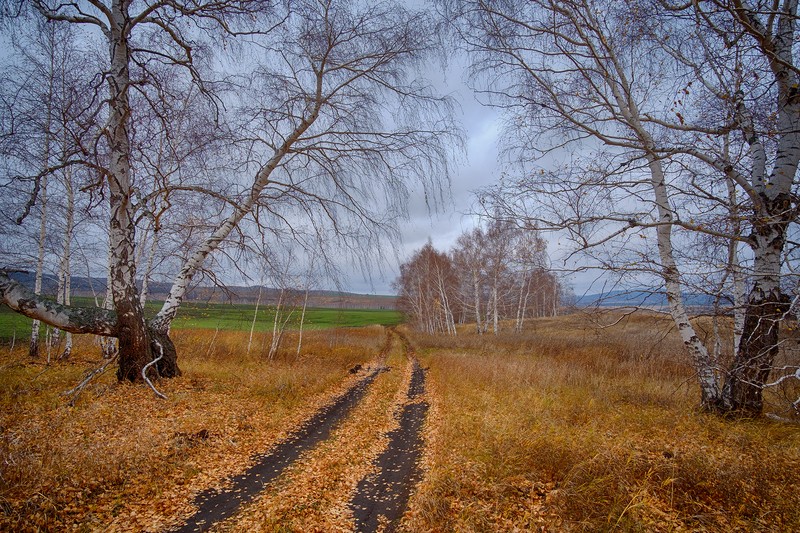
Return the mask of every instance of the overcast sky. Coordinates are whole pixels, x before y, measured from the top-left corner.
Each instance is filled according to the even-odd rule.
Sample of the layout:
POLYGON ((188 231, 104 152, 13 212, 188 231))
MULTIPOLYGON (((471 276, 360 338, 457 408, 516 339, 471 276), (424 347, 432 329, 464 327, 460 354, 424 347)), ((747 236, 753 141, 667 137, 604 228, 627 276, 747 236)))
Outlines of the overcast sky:
MULTIPOLYGON (((435 248, 441 251, 449 251, 460 234, 475 227, 479 221, 472 211, 475 191, 495 183, 501 175, 502 165, 499 159, 499 144, 504 118, 498 109, 482 105, 467 84, 466 59, 457 57, 444 68, 440 64, 431 65, 426 75, 442 94, 450 95, 457 102, 456 117, 464 129, 466 154, 462 161, 453 168, 450 195, 445 205, 433 211, 426 205, 422 187, 415 188, 409 199, 409 219, 400 224, 401 239, 397 255, 390 253, 383 268, 374 268, 367 276, 360 272, 352 272, 343 282, 343 288, 351 292, 373 294, 394 294, 391 284, 399 274, 399 265, 425 244, 430 238, 435 248)), ((596 281, 597 272, 570 275, 567 280, 578 295, 588 292, 601 292, 596 281)), ((564 268, 563 258, 567 251, 559 242, 558 235, 543 235, 548 242, 548 251, 556 268, 564 268)))
POLYGON ((368 274, 372 279, 359 272, 353 272, 343 284, 348 291, 360 293, 393 294, 391 283, 399 274, 399 264, 407 259, 430 239, 437 250, 448 251, 461 233, 474 227, 479 219, 470 214, 474 191, 491 184, 499 177, 498 142, 502 121, 502 117, 496 109, 481 105, 466 84, 465 62, 452 62, 444 68, 438 63, 431 65, 426 74, 441 94, 449 95, 457 102, 456 117, 464 129, 466 154, 452 169, 450 193, 443 206, 436 208, 426 205, 423 188, 419 186, 413 187, 409 201, 409 219, 400 223, 401 238, 397 256, 391 251, 383 268, 375 268, 368 274))

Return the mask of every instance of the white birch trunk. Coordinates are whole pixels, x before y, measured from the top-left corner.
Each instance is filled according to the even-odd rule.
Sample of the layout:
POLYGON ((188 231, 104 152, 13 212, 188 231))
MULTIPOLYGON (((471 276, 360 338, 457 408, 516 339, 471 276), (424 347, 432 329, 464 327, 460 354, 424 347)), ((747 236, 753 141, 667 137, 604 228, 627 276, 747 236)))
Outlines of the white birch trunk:
POLYGON ((492 290, 492 310, 493 328, 493 332, 496 336, 499 331, 499 320, 498 297, 498 279, 495 275, 492 290))
POLYGON ((255 325, 257 320, 257 315, 260 303, 262 292, 262 285, 259 285, 258 295, 253 318, 251 325, 248 343, 247 350, 247 355, 250 355, 251 348, 254 332, 255 325))
POLYGON ((472 279, 475 303, 475 307, 476 327, 479 335, 483 334, 481 319, 480 291, 479 275, 479 271, 476 269, 472 269, 472 279))
POLYGON ((779 328, 787 308, 780 286, 782 260, 789 226, 795 219, 792 194, 800 160, 800 100, 796 93, 800 80, 794 66, 798 1, 791 0, 782 4, 780 11, 776 13, 777 23, 766 28, 764 32, 752 32, 769 61, 777 93, 776 110, 776 146, 775 161, 768 181, 766 177, 767 154, 751 115, 745 104, 742 92, 738 91, 735 96, 737 122, 749 147, 752 160, 751 186, 757 197, 753 203, 751 245, 754 254, 751 290, 748 297, 741 341, 723 390, 723 403, 727 411, 740 412, 749 416, 762 414, 763 406, 763 389, 778 353, 779 328))
POLYGON ((316 100, 309 114, 300 121, 294 130, 277 149, 266 165, 260 169, 255 178, 249 194, 198 248, 189 258, 174 281, 172 288, 160 311, 151 324, 154 329, 167 333, 181 303, 191 280, 208 256, 217 249, 222 242, 256 204, 259 200, 261 193, 270 182, 271 175, 291 150, 293 146, 315 121, 318 117, 322 104, 322 91, 321 72, 318 77, 316 100))
POLYGON ((531 286, 533 278, 529 273, 525 272, 522 277, 522 280, 520 288, 520 295, 518 304, 517 317, 515 328, 517 332, 521 332, 524 326, 525 316, 527 312, 528 302, 531 290, 531 286))
POLYGON ((450 306, 444 274, 438 264, 436 266, 436 282, 439 295, 439 299, 441 303, 444 316, 443 318, 445 323, 442 329, 449 335, 456 335, 455 321, 450 306))
POLYGON ((271 361, 277 352, 280 341, 279 333, 280 313, 281 313, 285 289, 282 288, 280 292, 279 299, 276 306, 275 311, 273 325, 273 330, 270 348, 268 355, 268 359, 271 361))
MULTIPOLYGON (((113 295, 111 287, 112 256, 110 239, 109 239, 106 279, 106 290, 103 302, 103 308, 109 310, 113 310, 114 306, 113 295)), ((100 343, 102 355, 104 359, 110 359, 116 357, 118 350, 118 344, 116 339, 112 337, 100 337, 99 341, 100 343)))
MULTIPOLYGON (((43 171, 50 167, 50 163, 52 148, 52 139, 51 130, 53 119, 53 106, 55 89, 56 65, 55 50, 50 48, 47 78, 47 93, 45 105, 44 142, 41 166, 43 171)), ((40 200, 41 212, 38 251, 34 291, 36 295, 41 295, 44 260, 47 216, 47 194, 48 176, 46 172, 41 178, 40 193, 40 200)), ((33 320, 32 327, 29 355, 38 358, 39 352, 40 320, 33 320)), ((44 38, 49 39, 51 48, 55 39, 54 34, 55 29, 52 25, 47 28, 48 35, 44 38)))
POLYGON ((303 334, 304 322, 307 306, 309 294, 309 286, 307 286, 305 291, 303 304, 301 314, 299 328, 298 341, 296 353, 296 356, 299 357, 301 353, 302 344, 303 338, 303 334))
POLYGON ((670 312, 682 339, 692 358, 700 385, 703 405, 709 408, 717 405, 719 397, 719 390, 716 371, 706 347, 696 333, 690 321, 682 296, 679 270, 675 261, 671 236, 674 215, 669 203, 663 170, 660 162, 655 156, 649 155, 648 159, 651 175, 651 182, 655 196, 659 219, 659 224, 656 229, 659 254, 661 262, 662 276, 665 284, 670 312))
MULTIPOLYGON (((728 242, 728 270, 732 279, 733 307, 734 320, 733 353, 738 353, 744 327, 746 303, 746 296, 745 277, 740 264, 738 250, 739 242, 733 239, 728 242)), ((741 234, 741 225, 740 218, 735 208, 738 204, 735 183, 729 179, 726 180, 728 192, 728 201, 732 210, 733 227, 731 232, 735 235, 741 234)))
MULTIPOLYGON (((47 184, 48 178, 46 175, 41 177, 41 182, 39 194, 40 210, 40 223, 37 259, 35 275, 34 292, 37 295, 41 295, 44 264, 46 229, 47 205, 47 184)), ((40 353, 40 320, 33 320, 30 342, 29 353, 30 357, 38 357, 40 353)), ((47 139, 45 153, 45 161, 49 160, 49 141, 47 139)))
POLYGON ((51 300, 40 297, 24 286, 10 279, 7 273, 0 269, 0 301, 7 305, 13 310, 28 317, 42 321, 62 330, 74 333, 85 333, 106 336, 113 336, 117 334, 116 325, 116 318, 113 312, 95 307, 67 307, 51 300))
POLYGON ((107 179, 109 194, 110 216, 109 232, 111 252, 111 274, 109 282, 117 315, 119 363, 117 375, 120 380, 140 381, 142 368, 153 359, 150 338, 136 286, 136 265, 134 205, 133 198, 134 185, 130 159, 131 149, 129 130, 132 110, 129 99, 130 77, 129 67, 130 57, 129 32, 131 28, 131 19, 128 11, 130 2, 126 0, 113 0, 110 11, 108 37, 110 68, 106 78, 109 91, 109 114, 106 135, 110 148, 107 179))
MULTIPOLYGON (((74 231, 74 191, 71 171, 67 167, 64 177, 64 182, 66 193, 66 214, 64 239, 59 276, 59 286, 58 297, 61 303, 67 306, 71 305, 71 243, 74 231)), ((72 333, 66 331, 65 338, 65 346, 59 358, 64 359, 68 358, 71 354, 72 348, 72 333)))
POLYGON ((670 204, 662 163, 653 150, 653 139, 641 123, 637 106, 631 96, 632 92, 624 70, 620 66, 615 57, 610 56, 611 65, 616 72, 617 79, 607 81, 620 111, 641 142, 644 150, 650 173, 650 180, 658 215, 656 231, 661 273, 665 286, 670 313, 693 363, 701 391, 701 403, 705 409, 716 409, 720 401, 720 392, 716 370, 708 350, 694 330, 683 302, 679 269, 675 260, 672 241, 672 229, 675 216, 670 204))
POLYGON ((152 242, 149 251, 146 265, 142 277, 142 285, 140 295, 140 302, 143 308, 147 300, 149 287, 149 280, 152 273, 154 262, 155 254, 158 247, 160 232, 158 231, 157 222, 153 223, 152 242))

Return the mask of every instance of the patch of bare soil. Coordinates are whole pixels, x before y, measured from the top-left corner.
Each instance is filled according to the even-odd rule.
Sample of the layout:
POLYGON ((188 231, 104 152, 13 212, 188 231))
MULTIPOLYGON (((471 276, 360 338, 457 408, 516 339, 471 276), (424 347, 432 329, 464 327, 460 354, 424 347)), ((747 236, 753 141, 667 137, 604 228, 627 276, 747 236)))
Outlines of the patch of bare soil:
POLYGON ((241 506, 251 501, 272 481, 304 453, 328 438, 331 432, 350 412, 362 399, 370 385, 380 372, 388 370, 383 366, 379 366, 330 404, 321 409, 288 438, 276 446, 272 451, 257 458, 255 464, 243 473, 232 478, 226 489, 220 490, 209 490, 198 495, 195 501, 198 510, 180 526, 172 530, 180 533, 206 531, 215 524, 235 514, 241 506))

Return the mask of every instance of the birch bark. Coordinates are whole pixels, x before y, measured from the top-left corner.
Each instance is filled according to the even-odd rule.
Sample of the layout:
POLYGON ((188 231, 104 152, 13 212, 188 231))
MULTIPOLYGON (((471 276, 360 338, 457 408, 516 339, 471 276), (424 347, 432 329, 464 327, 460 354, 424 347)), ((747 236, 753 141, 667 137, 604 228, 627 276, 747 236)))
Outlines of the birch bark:
POLYGON ((169 333, 170 326, 175 317, 185 295, 190 282, 208 256, 218 248, 223 241, 247 214, 254 208, 263 190, 270 182, 270 177, 297 141, 318 118, 323 101, 322 88, 322 72, 317 76, 317 89, 314 104, 307 115, 302 118, 292 133, 287 137, 267 163, 258 173, 248 195, 199 247, 189 258, 174 281, 170 293, 158 314, 151 322, 152 328, 165 336, 169 333))
POLYGON ((135 226, 132 197, 133 187, 130 157, 131 151, 129 128, 131 110, 129 98, 130 80, 130 58, 129 31, 132 23, 129 11, 129 2, 125 0, 113 0, 108 30, 110 62, 110 70, 107 77, 109 92, 109 113, 107 135, 110 153, 107 178, 109 187, 110 221, 109 229, 111 257, 110 285, 118 321, 117 330, 119 361, 117 376, 120 380, 139 381, 142 368, 152 360, 151 343, 136 285, 135 242, 135 226))
MULTIPOLYGON (((34 291, 37 295, 41 294, 44 264, 45 244, 47 229, 47 194, 48 176, 46 172, 41 178, 39 201, 40 201, 40 221, 37 258, 35 277, 35 286, 34 291)), ((53 116, 53 99, 55 87, 55 51, 51 49, 49 54, 48 77, 47 81, 48 85, 44 130, 44 143, 42 157, 42 170, 47 169, 50 165, 52 139, 51 134, 51 127, 53 116)), ((29 356, 38 358, 40 345, 39 341, 40 327, 40 320, 33 320, 29 350, 29 356)))
MULTIPOLYGON (((59 279, 58 302, 70 307, 71 301, 71 247, 74 230, 74 189, 72 181, 72 171, 68 168, 65 172, 64 179, 64 183, 66 194, 66 205, 64 239, 62 250, 62 254, 59 271, 59 279)), ((72 347, 72 333, 66 331, 64 349, 58 358, 65 359, 71 355, 72 347)))
POLYGON ((779 11, 771 15, 776 24, 763 25, 753 9, 745 1, 735 13, 743 27, 754 36, 770 65, 777 89, 776 116, 777 145, 774 164, 768 177, 766 167, 767 153, 741 91, 736 94, 737 121, 745 140, 749 146, 752 160, 751 187, 758 199, 753 202, 751 245, 754 256, 751 290, 748 294, 741 341, 723 389, 723 403, 726 411, 740 413, 748 416, 761 414, 763 407, 763 391, 779 349, 779 327, 789 307, 780 287, 782 261, 789 226, 796 216, 791 194, 800 162, 800 97, 797 90, 800 79, 794 64, 794 51, 798 4, 797 0, 791 0, 782 3, 779 11))
POLYGON ((638 107, 632 97, 633 93, 624 70, 617 61, 615 56, 610 55, 607 82, 622 116, 635 133, 642 146, 650 175, 650 183, 654 197, 657 215, 656 236, 661 268, 661 275, 664 282, 670 313, 685 346, 693 362, 701 392, 701 406, 708 410, 716 410, 721 402, 716 369, 707 348, 697 334, 691 323, 683 299, 679 268, 675 260, 672 238, 672 231, 675 220, 674 212, 670 204, 663 165, 655 149, 655 142, 642 123, 638 107))

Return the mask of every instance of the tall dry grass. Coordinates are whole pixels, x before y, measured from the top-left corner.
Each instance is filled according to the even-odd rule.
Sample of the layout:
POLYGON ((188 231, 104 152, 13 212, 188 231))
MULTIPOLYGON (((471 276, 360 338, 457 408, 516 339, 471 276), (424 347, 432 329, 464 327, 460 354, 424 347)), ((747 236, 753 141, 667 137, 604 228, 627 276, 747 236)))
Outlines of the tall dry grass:
POLYGON ((592 327, 598 319, 611 324, 613 316, 573 316, 533 321, 527 331, 517 335, 479 336, 466 330, 457 338, 413 336, 430 370, 431 385, 438 404, 428 475, 417 494, 407 531, 492 531, 527 530, 568 531, 800 531, 800 428, 770 420, 730 421, 697 412, 697 391, 679 339, 668 321, 655 315, 637 314, 603 330, 592 327))
POLYGON ((184 510, 194 492, 221 483, 226 477, 242 470, 253 454, 263 452, 352 378, 347 369, 374 358, 385 343, 385 332, 379 327, 354 329, 305 332, 303 355, 297 358, 295 346, 288 343, 271 362, 260 349, 246 353, 247 333, 203 331, 176 331, 175 336, 183 377, 156 383, 169 399, 160 401, 145 386, 116 383, 112 369, 92 383, 72 405, 59 394, 75 385, 86 370, 98 365, 99 349, 84 338, 70 361, 45 365, 43 361, 30 361, 22 350, 0 352, 0 531, 97 531, 122 530, 141 531, 184 510))

